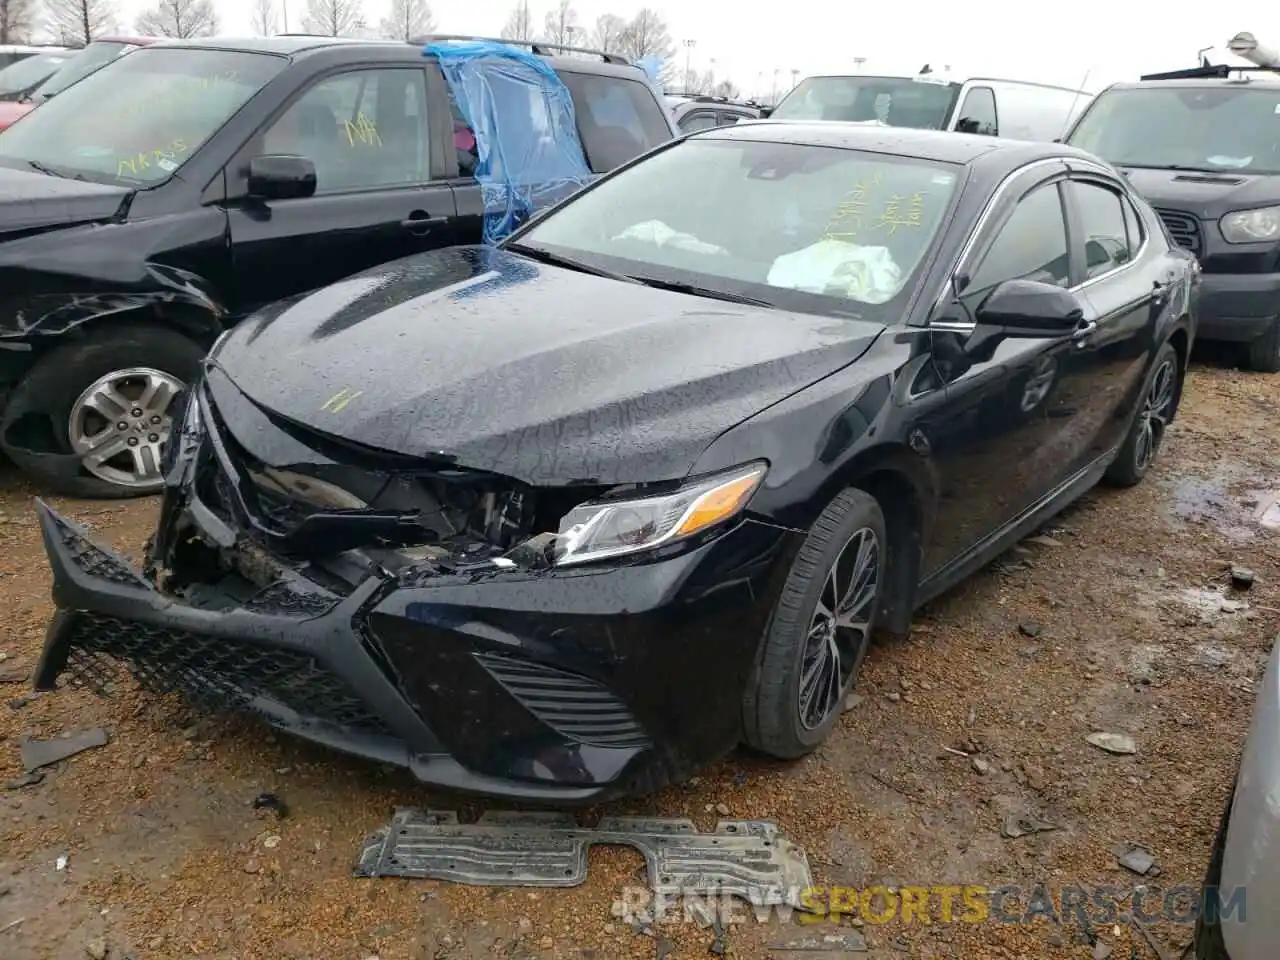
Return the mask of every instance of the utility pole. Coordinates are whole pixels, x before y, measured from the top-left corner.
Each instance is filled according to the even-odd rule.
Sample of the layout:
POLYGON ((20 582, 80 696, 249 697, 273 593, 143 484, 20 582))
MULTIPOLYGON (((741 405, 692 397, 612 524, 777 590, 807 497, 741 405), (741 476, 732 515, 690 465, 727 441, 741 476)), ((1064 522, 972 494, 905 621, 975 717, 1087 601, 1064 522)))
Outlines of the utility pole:
POLYGON ((687 39, 682 42, 686 52, 686 59, 683 88, 685 92, 689 92, 692 86, 691 63, 691 55, 697 41, 693 39, 687 39))
POLYGON ((790 70, 792 77, 792 85, 791 89, 795 90, 794 89, 798 84, 798 76, 800 72, 799 69, 793 68, 790 70))
POLYGON ((773 81, 771 101, 772 105, 776 106, 778 102, 778 80, 779 68, 775 67, 773 71, 773 81))
POLYGON ((856 72, 861 72, 862 68, 866 61, 866 57, 853 57, 854 64, 856 72))
POLYGON ((283 25, 283 32, 287 34, 289 32, 288 19, 288 0, 281 0, 282 21, 283 25))

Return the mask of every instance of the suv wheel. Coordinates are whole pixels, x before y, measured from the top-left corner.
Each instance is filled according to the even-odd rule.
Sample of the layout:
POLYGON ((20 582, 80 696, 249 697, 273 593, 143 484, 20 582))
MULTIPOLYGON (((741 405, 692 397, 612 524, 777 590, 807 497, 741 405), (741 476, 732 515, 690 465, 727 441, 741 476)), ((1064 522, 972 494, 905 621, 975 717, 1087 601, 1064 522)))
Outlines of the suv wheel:
POLYGON ((1271 373, 1280 372, 1280 321, 1275 321, 1265 334, 1248 344, 1246 363, 1248 369, 1256 372, 1271 373))
POLYGON ((112 325, 93 330, 83 338, 60 345, 39 359, 10 397, 0 435, 0 446, 17 466, 54 493, 83 498, 123 498, 155 493, 163 486, 160 455, 171 430, 170 411, 174 398, 198 377, 205 349, 176 331, 162 327, 112 325))

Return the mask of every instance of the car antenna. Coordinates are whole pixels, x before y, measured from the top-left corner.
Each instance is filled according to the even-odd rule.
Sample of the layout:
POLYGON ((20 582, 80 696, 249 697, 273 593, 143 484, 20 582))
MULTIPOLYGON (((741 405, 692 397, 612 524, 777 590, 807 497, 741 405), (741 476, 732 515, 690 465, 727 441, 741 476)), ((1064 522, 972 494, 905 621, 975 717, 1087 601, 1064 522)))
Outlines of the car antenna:
POLYGON ((1085 87, 1091 74, 1092 65, 1085 72, 1077 88, 1067 115, 1059 142, 1064 141, 1074 120, 1074 112, 1081 94, 1085 92, 1085 87))

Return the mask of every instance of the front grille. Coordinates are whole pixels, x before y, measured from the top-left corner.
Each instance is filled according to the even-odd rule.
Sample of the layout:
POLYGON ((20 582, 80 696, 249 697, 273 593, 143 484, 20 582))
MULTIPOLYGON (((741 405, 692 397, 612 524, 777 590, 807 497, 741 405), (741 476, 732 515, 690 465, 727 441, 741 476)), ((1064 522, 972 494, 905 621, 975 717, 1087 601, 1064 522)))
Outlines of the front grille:
POLYGON ((474 656, 491 676, 539 720, 566 738, 586 744, 611 747, 642 747, 651 742, 624 703, 599 684, 580 675, 532 662, 495 654, 479 653, 474 656))
POLYGON ((1198 257, 1202 254, 1203 246, 1201 229, 1199 221, 1193 216, 1183 212, 1164 209, 1156 210, 1176 244, 1189 250, 1198 257))
POLYGON ((216 711, 249 712, 285 726, 314 722, 364 734, 391 736, 392 732, 341 679, 305 653, 124 620, 93 613, 76 613, 70 631, 66 673, 71 681, 107 695, 122 662, 144 688, 159 693, 180 693, 200 707, 216 711))

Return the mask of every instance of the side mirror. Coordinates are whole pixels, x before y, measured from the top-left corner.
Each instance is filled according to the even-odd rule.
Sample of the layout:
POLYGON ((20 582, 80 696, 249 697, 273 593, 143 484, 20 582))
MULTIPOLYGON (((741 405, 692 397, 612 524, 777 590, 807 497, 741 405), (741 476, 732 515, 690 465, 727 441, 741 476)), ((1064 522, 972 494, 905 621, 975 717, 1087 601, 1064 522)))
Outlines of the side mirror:
POLYGON ((280 200, 311 197, 315 193, 317 185, 315 165, 312 161, 304 157, 289 155, 264 155, 253 158, 249 163, 248 178, 248 191, 250 196, 266 200, 280 200))
POLYGON ((1073 293, 1059 286, 1038 281, 1015 279, 998 284, 976 309, 976 318, 979 325, 1001 329, 1007 337, 1055 337, 1067 335, 1077 328, 1085 316, 1083 304, 1073 293))

